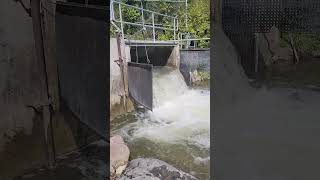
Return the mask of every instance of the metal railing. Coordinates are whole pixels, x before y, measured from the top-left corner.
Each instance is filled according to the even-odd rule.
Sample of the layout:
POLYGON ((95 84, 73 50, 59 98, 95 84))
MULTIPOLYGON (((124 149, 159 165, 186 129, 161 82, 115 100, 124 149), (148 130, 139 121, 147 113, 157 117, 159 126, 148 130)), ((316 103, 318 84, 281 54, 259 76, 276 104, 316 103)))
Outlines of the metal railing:
POLYGON ((191 34, 189 33, 178 33, 178 40, 175 41, 179 44, 180 49, 184 48, 186 49, 193 48, 193 49, 197 48, 197 42, 200 41, 210 41, 210 38, 193 38, 191 34), (193 46, 191 46, 191 42, 193 42, 193 46))
POLYGON ((173 41, 177 40, 176 39, 176 34, 179 28, 179 22, 177 17, 171 16, 153 11, 142 8, 144 7, 139 7, 123 3, 119 1, 114 0, 110 0, 110 20, 112 24, 112 25, 116 26, 116 28, 120 30, 123 36, 123 38, 125 38, 124 27, 125 24, 140 27, 142 27, 142 31, 146 30, 146 28, 148 28, 152 29, 152 38, 153 42, 157 41, 156 36, 156 31, 157 29, 173 31, 173 41), (139 11, 141 22, 133 22, 125 21, 122 14, 123 7, 131 8, 139 11), (155 16, 163 17, 173 21, 169 21, 169 25, 157 24, 155 22, 155 16), (151 15, 151 23, 144 23, 149 19, 145 19, 145 13, 150 13, 151 15), (115 8, 118 8, 118 11, 119 17, 116 17, 115 12, 115 8), (120 24, 120 27, 117 25, 120 24))

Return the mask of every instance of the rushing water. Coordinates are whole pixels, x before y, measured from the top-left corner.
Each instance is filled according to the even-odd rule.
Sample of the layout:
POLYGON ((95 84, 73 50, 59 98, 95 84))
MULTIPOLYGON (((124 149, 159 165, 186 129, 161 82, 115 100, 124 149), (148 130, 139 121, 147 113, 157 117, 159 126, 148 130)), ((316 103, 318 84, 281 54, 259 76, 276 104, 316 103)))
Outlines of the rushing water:
POLYGON ((179 70, 174 70, 168 67, 155 67, 153 71, 154 111, 139 109, 129 114, 114 120, 111 125, 113 134, 119 134, 123 136, 128 143, 131 153, 131 159, 139 157, 153 157, 165 161, 182 170, 188 172, 201 179, 209 179, 210 157, 210 91, 202 89, 188 89, 179 70))

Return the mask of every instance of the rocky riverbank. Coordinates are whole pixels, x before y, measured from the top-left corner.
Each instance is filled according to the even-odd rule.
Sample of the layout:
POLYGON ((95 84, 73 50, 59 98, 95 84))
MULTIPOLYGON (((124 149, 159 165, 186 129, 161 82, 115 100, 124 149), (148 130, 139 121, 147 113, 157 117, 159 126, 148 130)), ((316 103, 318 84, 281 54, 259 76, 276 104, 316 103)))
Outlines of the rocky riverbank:
POLYGON ((147 158, 138 158, 129 162, 128 166, 124 172, 119 179, 120 180, 136 179, 136 180, 140 179, 157 180, 196 180, 198 179, 191 175, 179 170, 167 163, 163 161, 157 159, 147 158))
POLYGON ((110 175, 111 173, 110 180, 116 180, 141 179, 141 180, 145 179, 152 180, 166 180, 171 179, 177 180, 181 179, 186 180, 198 180, 194 176, 177 169, 171 165, 163 161, 157 159, 151 158, 139 158, 129 161, 130 150, 129 149, 123 140, 121 136, 118 135, 111 137, 110 142, 110 175))

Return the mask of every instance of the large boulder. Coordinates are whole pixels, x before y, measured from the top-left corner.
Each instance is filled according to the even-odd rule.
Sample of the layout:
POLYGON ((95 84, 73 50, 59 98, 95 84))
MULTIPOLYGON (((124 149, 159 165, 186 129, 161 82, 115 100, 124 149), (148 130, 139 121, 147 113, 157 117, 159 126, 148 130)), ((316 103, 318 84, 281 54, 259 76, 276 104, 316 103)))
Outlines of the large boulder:
POLYGON ((110 138, 110 173, 112 177, 119 177, 126 167, 128 163, 130 153, 129 149, 125 143, 124 142, 121 136, 117 135, 110 138))
POLYGON ((293 53, 291 48, 289 47, 281 47, 280 42, 281 37, 279 29, 273 26, 268 33, 259 33, 257 34, 259 50, 266 65, 268 66, 272 64, 281 64, 285 63, 289 64, 292 63, 293 59, 293 53))
POLYGON ((195 177, 177 169, 167 163, 157 159, 147 158, 139 158, 131 161, 119 180, 125 180, 129 179, 134 180, 147 180, 145 179, 152 180, 198 180, 195 177))

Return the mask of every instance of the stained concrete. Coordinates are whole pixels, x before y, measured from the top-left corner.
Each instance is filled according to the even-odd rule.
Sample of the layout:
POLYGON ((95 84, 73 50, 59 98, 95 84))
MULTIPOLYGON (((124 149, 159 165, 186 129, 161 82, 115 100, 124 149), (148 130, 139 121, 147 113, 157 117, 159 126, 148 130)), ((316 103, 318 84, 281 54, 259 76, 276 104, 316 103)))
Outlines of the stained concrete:
MULTIPOLYGON (((120 115, 130 111, 133 110, 133 105, 132 101, 124 96, 128 93, 127 66, 126 64, 124 69, 125 79, 125 84, 123 84, 123 81, 121 77, 121 70, 119 66, 115 61, 119 60, 118 47, 116 38, 110 38, 110 117, 111 115, 110 120, 112 120, 116 117, 120 115), (126 109, 127 106, 127 111, 126 109)), ((121 53, 126 62, 131 62, 130 49, 130 47, 125 45, 123 41, 121 44, 121 53)))
POLYGON ((36 62, 35 56, 33 35, 32 20, 24 10, 20 4, 10 0, 4 0, 0 2, 0 23, 1 21, 0 28, 0 115, 1 119, 0 124, 0 152, 3 151, 5 143, 9 141, 9 137, 13 137, 18 132, 28 135, 33 134, 33 120, 35 116, 34 110, 25 106, 30 105, 34 105, 41 104, 40 98, 44 91, 40 83, 41 73, 36 62))
POLYGON ((180 51, 179 46, 174 46, 170 55, 167 61, 166 67, 167 66, 171 67, 176 68, 178 69, 180 66, 180 51))
POLYGON ((200 77, 196 75, 194 76, 195 73, 202 72, 210 73, 210 49, 199 49, 195 50, 189 49, 191 50, 186 49, 188 50, 180 50, 180 68, 179 66, 180 71, 184 78, 186 82, 189 87, 194 82, 193 79, 195 79, 200 78, 200 77))
MULTIPOLYGON (((43 71, 37 63, 35 56, 33 33, 32 24, 32 20, 19 3, 11 0, 1 0, 0 5, 0 102, 0 178, 13 177, 22 174, 31 169, 37 168, 47 164, 45 156, 45 148, 43 142, 44 135, 42 123, 43 119, 41 113, 29 106, 38 106, 44 103, 41 98, 47 91, 41 84, 41 80, 45 78, 42 71, 43 71)), ((79 121, 67 108, 61 107, 61 111, 52 114, 55 144, 58 156, 65 153, 78 148, 85 144, 97 139, 96 135, 87 127, 79 122, 79 121)), ((27 7, 29 7, 29 1, 24 1, 27 7)))
POLYGON ((76 151, 59 158, 57 162, 55 167, 51 169, 46 169, 44 168, 30 171, 18 177, 14 178, 14 180, 67 180, 73 180, 71 179, 80 180, 104 180, 108 178, 109 174, 107 166, 108 162, 107 159, 108 153, 107 151, 109 148, 106 142, 101 140, 92 143, 83 149, 76 151))

